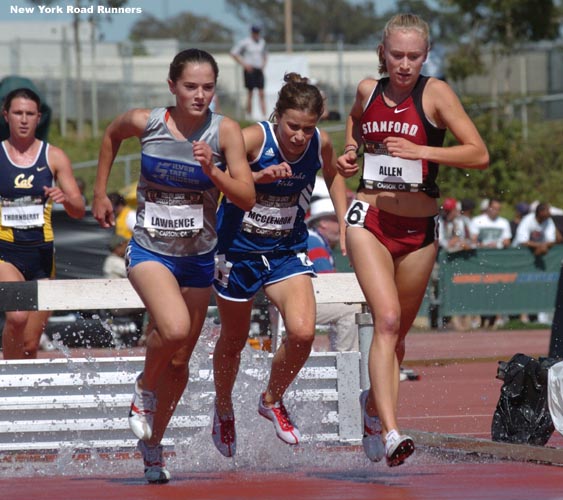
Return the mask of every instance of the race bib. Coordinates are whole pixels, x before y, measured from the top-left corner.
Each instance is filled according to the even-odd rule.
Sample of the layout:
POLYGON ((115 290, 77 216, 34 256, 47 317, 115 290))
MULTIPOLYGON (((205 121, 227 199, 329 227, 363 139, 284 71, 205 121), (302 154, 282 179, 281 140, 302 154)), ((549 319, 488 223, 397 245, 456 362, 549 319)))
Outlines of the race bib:
POLYGON ((150 198, 155 201, 146 201, 145 205, 144 226, 151 235, 166 237, 191 237, 200 232, 203 228, 203 205, 201 196, 198 192, 195 197, 187 193, 158 193, 152 192, 150 198))
POLYGON ((3 199, 1 211, 1 222, 3 227, 10 227, 18 229, 25 229, 39 227, 43 226, 45 222, 44 217, 44 208, 42 204, 15 204, 3 199))
POLYGON ((409 160, 396 157, 390 156, 387 149, 383 143, 370 143, 365 146, 363 178, 374 183, 411 184, 421 184, 423 181, 423 169, 421 160, 409 160))
POLYGON ((257 201, 253 208, 244 214, 242 225, 242 230, 246 232, 263 236, 278 237, 288 234, 293 230, 296 221, 298 208, 295 204, 295 196, 275 197, 271 195, 262 195, 257 197, 257 201))
POLYGON ((366 202, 354 199, 350 205, 346 213, 344 218, 345 222, 348 226, 364 227, 365 220, 368 209, 370 205, 366 202))

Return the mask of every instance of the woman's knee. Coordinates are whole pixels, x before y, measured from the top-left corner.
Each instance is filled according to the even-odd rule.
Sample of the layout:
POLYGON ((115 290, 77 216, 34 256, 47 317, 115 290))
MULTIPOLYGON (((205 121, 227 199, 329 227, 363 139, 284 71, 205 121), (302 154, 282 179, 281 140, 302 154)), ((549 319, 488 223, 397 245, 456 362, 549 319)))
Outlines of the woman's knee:
POLYGON ((298 325, 294 325, 294 326, 286 329, 287 333, 287 338, 290 343, 295 344, 301 346, 311 346, 313 343, 315 335, 315 327, 314 323, 310 324, 307 322, 303 322, 298 325))
POLYGON ((15 311, 6 313, 5 324, 6 322, 6 327, 16 332, 21 331, 25 328, 29 319, 30 315, 28 311, 15 311))
POLYGON ((190 332, 190 324, 189 320, 178 319, 177 321, 165 322, 157 325, 156 329, 163 342, 170 344, 176 344, 181 345, 185 343, 189 336, 190 332))
POLYGON ((400 312, 392 309, 389 309, 384 312, 377 314, 374 321, 376 333, 385 335, 389 335, 396 336, 399 334, 400 324, 400 312))

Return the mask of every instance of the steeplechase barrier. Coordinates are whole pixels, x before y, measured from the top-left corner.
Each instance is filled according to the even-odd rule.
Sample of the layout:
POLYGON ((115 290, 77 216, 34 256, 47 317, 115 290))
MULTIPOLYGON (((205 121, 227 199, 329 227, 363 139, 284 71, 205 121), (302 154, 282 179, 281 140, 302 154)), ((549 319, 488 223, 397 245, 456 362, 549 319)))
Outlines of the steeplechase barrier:
MULTIPOLYGON (((135 377, 143 369, 144 357, 61 358, 13 361, 0 359, 0 452, 76 449, 117 449, 134 447, 136 442, 128 426, 127 417, 135 377)), ((333 353, 313 353, 288 392, 287 401, 299 408, 298 413, 319 416, 319 422, 309 431, 304 425, 304 440, 356 444, 361 438, 361 416, 357 399, 360 389, 367 386, 367 361, 362 362, 361 352, 333 353)), ((138 308, 144 306, 127 279, 80 279, 76 280, 58 280, 18 283, 0 283, 0 310, 84 310, 138 308)), ((195 369, 191 367, 188 388, 178 405, 162 444, 172 444, 177 437, 187 441, 201 431, 209 433, 214 395, 211 357, 207 353, 195 369)), ((364 303, 365 299, 353 273, 320 274, 313 282, 317 303, 364 303)), ((248 359, 241 364, 241 376, 260 385, 265 381, 273 353, 250 353, 259 360, 248 359)), ((371 315, 365 310, 357 315, 361 351, 367 352, 371 331, 371 315)))
MULTIPOLYGON (((14 361, 0 359, 0 454, 26 453, 41 457, 55 453, 115 452, 134 449, 136 442, 128 426, 127 417, 134 380, 144 366, 144 356, 61 358, 14 361)), ((361 352, 335 353, 313 353, 288 391, 286 402, 297 417, 304 441, 335 444, 359 444, 362 434, 360 409, 357 398, 360 390, 368 386, 367 357, 373 326, 362 292, 353 273, 320 274, 313 282, 318 304, 343 303, 362 304, 362 312, 356 315, 361 352), (299 414, 309 417, 301 423, 299 414)), ((127 280, 82 279, 20 283, 0 283, 0 311, 17 310, 93 310, 143 307, 141 301, 127 280)), ((190 378, 188 387, 179 403, 163 440, 165 446, 191 441, 203 433, 210 434, 214 395, 211 355, 209 349, 190 363, 190 378)), ((421 446, 446 449, 471 455, 478 454, 511 460, 563 465, 563 449, 494 442, 490 440, 413 430, 406 430, 421 446)), ((254 350, 248 347, 244 352, 237 384, 263 386, 273 354, 254 350)), ((257 403, 257 394, 253 394, 251 404, 257 403)))

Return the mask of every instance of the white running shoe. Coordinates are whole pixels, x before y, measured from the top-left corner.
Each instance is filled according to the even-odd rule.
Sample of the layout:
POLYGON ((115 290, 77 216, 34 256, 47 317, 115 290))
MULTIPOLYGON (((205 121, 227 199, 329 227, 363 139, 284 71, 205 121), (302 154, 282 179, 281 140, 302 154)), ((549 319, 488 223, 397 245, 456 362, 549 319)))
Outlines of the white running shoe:
POLYGON ((149 440, 152 435, 152 429, 155 411, 157 402, 155 393, 151 391, 141 390, 138 385, 139 379, 143 376, 142 372, 137 378, 129 414, 128 418, 129 426, 137 438, 141 440, 149 440))
POLYGON ((380 419, 376 416, 371 416, 366 413, 367 401, 369 390, 364 390, 360 396, 360 403, 362 411, 363 425, 363 434, 362 443, 365 454, 372 462, 379 462, 385 455, 385 446, 382 437, 382 429, 380 419))
POLYGON ((301 438, 300 432, 297 427, 293 424, 285 407, 281 400, 275 403, 271 408, 264 405, 264 393, 260 397, 258 411, 260 415, 269 420, 274 424, 275 430, 278 438, 288 444, 293 445, 298 445, 301 438))
POLYGON ((234 413, 221 417, 218 415, 216 406, 214 406, 214 413, 212 435, 213 442, 215 446, 222 455, 226 457, 233 457, 236 452, 236 439, 235 420, 234 413))
POLYGON ((143 457, 144 465, 144 476, 149 483, 158 484, 167 483, 171 477, 170 473, 166 468, 163 456, 163 448, 160 444, 153 446, 148 445, 143 441, 139 439, 137 446, 143 457))
POLYGON ((385 453, 388 466, 393 467, 403 464, 408 457, 414 453, 415 449, 414 440, 410 437, 405 435, 401 435, 394 429, 390 430, 385 437, 385 453))

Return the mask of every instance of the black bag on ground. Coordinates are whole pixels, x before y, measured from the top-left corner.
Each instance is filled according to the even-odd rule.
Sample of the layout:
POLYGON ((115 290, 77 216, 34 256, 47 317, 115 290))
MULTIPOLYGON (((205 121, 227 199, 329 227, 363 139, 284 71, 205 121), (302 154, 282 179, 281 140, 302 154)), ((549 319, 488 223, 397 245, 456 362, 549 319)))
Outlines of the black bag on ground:
POLYGON ((513 443, 539 445, 545 445, 555 430, 548 407, 547 394, 547 375, 549 368, 560 360, 555 358, 542 358, 536 359, 525 354, 517 353, 507 362, 499 361, 496 378, 503 381, 500 397, 493 417, 491 429, 493 441, 499 441, 513 443))

